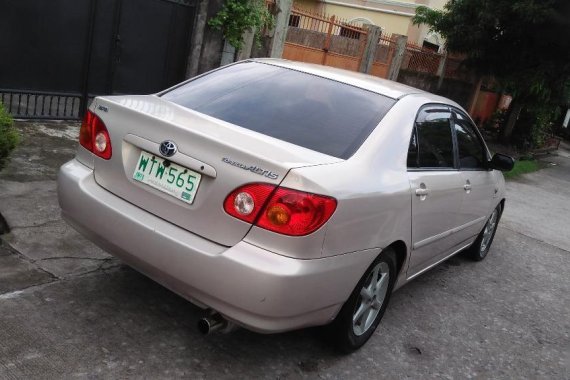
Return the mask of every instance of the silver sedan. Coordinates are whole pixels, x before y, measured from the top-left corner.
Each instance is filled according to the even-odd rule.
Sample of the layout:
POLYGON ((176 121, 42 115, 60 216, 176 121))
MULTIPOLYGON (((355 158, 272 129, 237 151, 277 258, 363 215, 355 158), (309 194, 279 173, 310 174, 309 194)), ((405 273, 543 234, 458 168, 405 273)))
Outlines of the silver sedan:
POLYGON ((132 267, 210 312, 198 325, 204 333, 237 325, 262 333, 279 332, 311 326, 328 325, 329 335, 340 349, 350 352, 365 344, 377 327, 394 290, 458 252, 465 251, 477 261, 488 254, 505 202, 504 178, 499 170, 511 170, 513 159, 499 154, 491 156, 479 132, 465 111, 453 101, 400 84, 361 74, 314 65, 267 59, 243 61, 205 74, 151 96, 100 96, 93 101, 81 127, 77 157, 62 166, 58 181, 62 216, 76 229, 132 267))

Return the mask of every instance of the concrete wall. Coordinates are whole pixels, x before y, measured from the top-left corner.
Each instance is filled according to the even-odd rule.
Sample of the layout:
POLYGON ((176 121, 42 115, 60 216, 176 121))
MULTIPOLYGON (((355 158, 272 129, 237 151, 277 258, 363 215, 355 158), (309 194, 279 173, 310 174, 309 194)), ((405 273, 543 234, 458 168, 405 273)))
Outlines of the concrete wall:
MULTIPOLYGON (((421 45, 428 34, 430 28, 426 25, 414 25, 410 22, 407 34, 409 38, 409 40, 418 44, 421 45)), ((435 9, 442 10, 444 6, 449 0, 416 0, 416 2, 419 5, 427 6, 435 9)))
POLYGON ((323 3, 313 0, 295 0, 294 3, 294 7, 298 9, 304 10, 315 13, 321 13, 324 7, 323 8, 323 3))
POLYGON ((239 59, 245 59, 251 57, 281 57, 285 34, 287 30, 292 0, 276 0, 276 4, 271 8, 275 19, 275 27, 271 30, 262 31, 262 37, 259 45, 253 41, 253 32, 246 32, 243 37, 245 42, 242 51, 236 52, 234 48, 224 41, 222 32, 215 30, 208 25, 207 21, 216 15, 223 8, 224 0, 198 0, 199 4, 191 50, 187 66, 186 76, 190 77, 211 70, 239 59))
POLYGON ((449 0, 430 0, 428 3, 429 6, 435 9, 441 10, 443 9, 445 5, 449 0))
POLYGON ((446 78, 444 79, 440 90, 437 90, 438 77, 434 75, 413 72, 405 70, 401 70, 398 77, 398 82, 446 97, 453 100, 458 103, 463 107, 468 109, 470 97, 472 93, 473 87, 472 83, 446 78))
MULTIPOLYGON (((223 35, 221 31, 217 31, 211 28, 206 22, 204 30, 200 60, 199 64, 198 73, 202 73, 211 70, 220 66, 223 47, 224 46, 223 35)), ((223 6, 225 0, 208 0, 207 16, 207 20, 215 16, 223 6)))
MULTIPOLYGON (((320 49, 323 49, 326 37, 325 33, 318 32, 300 28, 293 27, 289 27, 286 41, 288 42, 320 49)), ((332 35, 329 51, 335 53, 354 56, 360 56, 360 40, 336 35, 332 35)))

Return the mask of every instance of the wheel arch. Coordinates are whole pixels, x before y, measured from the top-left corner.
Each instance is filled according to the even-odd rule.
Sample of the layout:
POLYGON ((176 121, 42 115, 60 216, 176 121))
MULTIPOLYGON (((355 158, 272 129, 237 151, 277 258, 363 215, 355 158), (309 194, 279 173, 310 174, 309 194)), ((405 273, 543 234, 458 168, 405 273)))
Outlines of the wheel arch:
POLYGON ((391 248, 395 251, 397 270, 398 275, 400 275, 408 256, 408 251, 407 246, 404 241, 398 240, 385 247, 387 248, 391 248))
POLYGON ((506 199, 504 197, 499 203, 499 204, 501 207, 501 216, 503 212, 504 211, 506 199))

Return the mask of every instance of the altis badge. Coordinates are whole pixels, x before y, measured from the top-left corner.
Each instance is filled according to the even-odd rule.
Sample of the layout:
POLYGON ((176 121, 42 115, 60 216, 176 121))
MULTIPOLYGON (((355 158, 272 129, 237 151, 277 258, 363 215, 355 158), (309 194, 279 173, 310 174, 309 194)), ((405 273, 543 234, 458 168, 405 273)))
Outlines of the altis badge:
POLYGON ((224 157, 222 160, 223 162, 236 167, 253 172, 253 173, 261 175, 273 180, 274 180, 278 179, 279 175, 271 171, 267 170, 265 170, 257 166, 253 165, 248 165, 238 162, 232 160, 228 158, 224 157))

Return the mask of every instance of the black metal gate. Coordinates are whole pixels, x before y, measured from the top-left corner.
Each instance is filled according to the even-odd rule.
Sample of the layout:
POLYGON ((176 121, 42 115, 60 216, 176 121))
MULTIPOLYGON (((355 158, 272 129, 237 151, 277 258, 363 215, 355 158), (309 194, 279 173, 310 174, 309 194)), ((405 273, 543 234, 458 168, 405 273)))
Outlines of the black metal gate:
POLYGON ((190 47, 191 34, 195 12, 195 0, 0 0, 0 96, 0 100, 15 117, 53 119, 75 119, 81 117, 91 97, 103 94, 142 94, 155 92, 183 80, 190 47))

